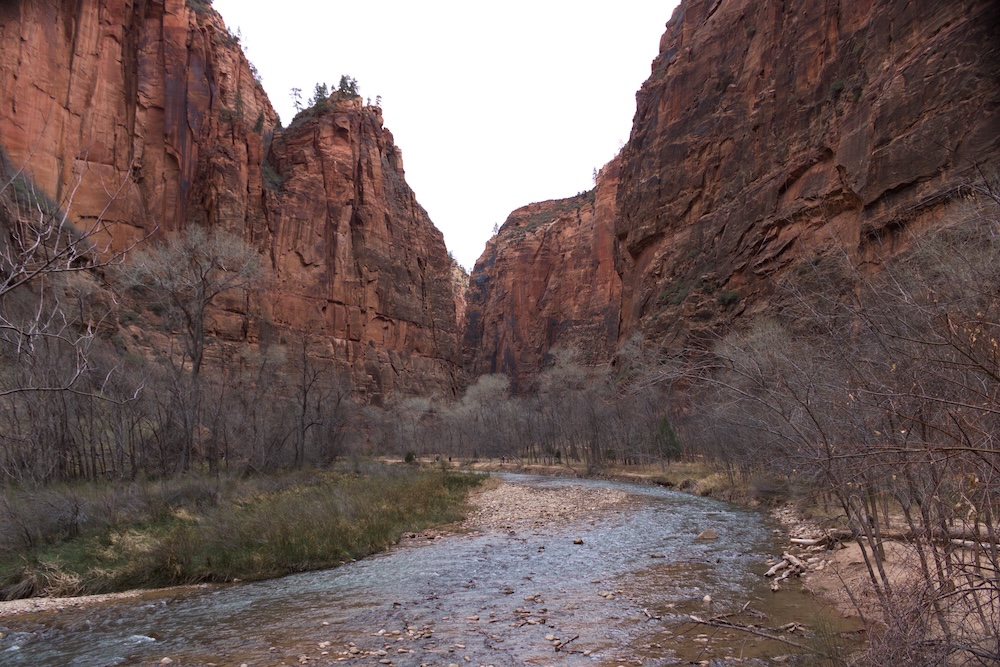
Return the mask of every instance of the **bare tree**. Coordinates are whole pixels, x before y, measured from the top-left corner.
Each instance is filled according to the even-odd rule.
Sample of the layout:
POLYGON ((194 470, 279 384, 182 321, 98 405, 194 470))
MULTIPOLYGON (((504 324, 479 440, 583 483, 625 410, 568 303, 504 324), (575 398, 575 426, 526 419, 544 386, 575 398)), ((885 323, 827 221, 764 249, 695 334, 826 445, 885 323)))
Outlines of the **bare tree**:
POLYGON ((14 168, 0 150, 0 343, 9 354, 30 360, 35 345, 41 338, 52 339, 76 351, 74 362, 57 377, 49 377, 47 383, 38 383, 36 378, 23 378, 21 383, 8 382, 0 386, 0 395, 30 391, 71 391, 87 370, 88 352, 97 330, 114 307, 91 308, 85 313, 70 300, 74 288, 66 282, 74 276, 80 276, 79 283, 96 270, 120 263, 129 248, 114 250, 110 245, 108 210, 126 196, 131 181, 126 177, 108 195, 106 207, 88 223, 72 222, 71 213, 83 176, 79 174, 63 199, 57 203, 34 184, 25 167, 14 168), (74 314, 83 316, 74 320, 74 314))
POLYGON ((686 435, 706 432, 715 443, 703 452, 733 463, 742 475, 766 474, 789 477, 834 500, 855 537, 869 575, 868 588, 876 604, 861 610, 878 623, 865 664, 996 664, 1000 657, 1000 524, 997 509, 1000 498, 1000 322, 1000 206, 981 189, 949 227, 907 239, 909 250, 872 273, 852 265, 846 253, 805 266, 780 286, 790 304, 779 318, 759 319, 745 330, 731 333, 714 349, 714 362, 690 369, 700 383, 698 417, 686 425, 686 435), (903 581, 891 574, 886 543, 895 540, 906 543, 916 576, 903 581))
MULTIPOLYGON (((181 418, 176 466, 178 474, 189 469, 194 449, 199 407, 201 403, 201 382, 206 342, 206 325, 210 307, 224 294, 259 286, 265 274, 260 255, 240 237, 220 229, 207 230, 201 227, 192 227, 184 232, 168 235, 159 243, 133 252, 128 263, 119 274, 122 284, 150 299, 162 308, 164 323, 171 332, 180 333, 180 352, 169 356, 177 380, 176 393, 181 418)), ((217 465, 218 453, 212 438, 209 454, 209 465, 213 471, 217 465)))
POLYGON ((112 406, 134 401, 141 390, 141 381, 127 389, 116 376, 119 361, 105 353, 108 344, 100 338, 114 330, 117 306, 111 293, 103 288, 99 279, 100 270, 120 263, 128 249, 111 248, 109 210, 127 196, 131 180, 127 176, 108 190, 105 208, 89 218, 73 219, 74 200, 84 178, 79 172, 60 201, 53 200, 32 181, 25 164, 17 169, 0 150, 0 361, 4 368, 0 381, 4 426, 0 434, 0 476, 38 481, 110 474, 111 462, 102 442, 90 436, 107 433, 99 425, 112 406))

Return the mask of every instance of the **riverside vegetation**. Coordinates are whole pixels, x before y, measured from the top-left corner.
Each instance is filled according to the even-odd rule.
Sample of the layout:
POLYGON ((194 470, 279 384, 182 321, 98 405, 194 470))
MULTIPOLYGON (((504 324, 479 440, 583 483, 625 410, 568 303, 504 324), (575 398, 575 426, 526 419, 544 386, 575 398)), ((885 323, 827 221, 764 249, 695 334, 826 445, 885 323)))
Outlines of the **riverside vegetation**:
POLYGON ((0 497, 0 598, 11 599, 36 595, 59 596, 104 593, 142 587, 269 578, 290 573, 329 567, 385 549, 405 533, 461 519, 465 494, 480 483, 485 476, 360 462, 352 469, 333 471, 304 470, 282 474, 244 478, 199 475, 115 485, 86 483, 31 489, 6 488, 0 497))

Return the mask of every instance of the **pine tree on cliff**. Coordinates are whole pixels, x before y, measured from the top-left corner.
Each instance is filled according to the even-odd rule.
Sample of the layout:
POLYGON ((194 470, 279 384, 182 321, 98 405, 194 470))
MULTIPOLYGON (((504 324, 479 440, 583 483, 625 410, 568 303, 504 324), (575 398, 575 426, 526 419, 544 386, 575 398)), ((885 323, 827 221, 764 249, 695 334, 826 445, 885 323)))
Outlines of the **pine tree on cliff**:
POLYGON ((341 76, 337 91, 338 92, 346 96, 355 97, 359 96, 359 86, 357 81, 355 78, 345 74, 341 76))
POLYGON ((328 86, 326 83, 317 83, 315 86, 313 95, 309 102, 309 107, 311 108, 324 106, 330 94, 328 86))

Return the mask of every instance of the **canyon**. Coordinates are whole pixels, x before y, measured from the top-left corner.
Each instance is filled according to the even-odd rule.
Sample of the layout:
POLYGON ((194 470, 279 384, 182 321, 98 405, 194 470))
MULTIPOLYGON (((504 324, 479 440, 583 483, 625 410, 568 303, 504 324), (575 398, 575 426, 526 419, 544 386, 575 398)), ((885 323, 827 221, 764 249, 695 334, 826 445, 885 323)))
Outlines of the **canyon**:
MULTIPOLYGON (((638 93, 632 135, 618 156, 598 172, 594 189, 569 199, 532 203, 513 212, 487 245, 469 278, 449 257, 445 243, 405 180, 402 156, 377 107, 340 92, 300 114, 284 129, 236 38, 206 1, 108 0, 83 4, 15 2, 0 5, 0 142, 12 167, 23 171, 85 230, 100 222, 105 251, 123 250, 138 240, 203 224, 235 231, 262 254, 272 279, 259 292, 225 300, 211 318, 211 332, 222 341, 301 343, 313 358, 338 364, 358 394, 375 403, 395 394, 453 396, 475 375, 504 372, 520 384, 545 366, 556 348, 572 348, 588 363, 608 363, 625 342, 637 336, 668 353, 705 347, 730 327, 783 307, 773 287, 831 256, 844 255, 868 271, 907 245, 908 234, 946 223, 962 208, 968 186, 993 173, 1000 150, 999 7, 981 0, 918 2, 807 0, 794 8, 745 0, 684 0, 668 23, 649 77, 638 93)), ((139 342, 142 327, 122 328, 139 342)))

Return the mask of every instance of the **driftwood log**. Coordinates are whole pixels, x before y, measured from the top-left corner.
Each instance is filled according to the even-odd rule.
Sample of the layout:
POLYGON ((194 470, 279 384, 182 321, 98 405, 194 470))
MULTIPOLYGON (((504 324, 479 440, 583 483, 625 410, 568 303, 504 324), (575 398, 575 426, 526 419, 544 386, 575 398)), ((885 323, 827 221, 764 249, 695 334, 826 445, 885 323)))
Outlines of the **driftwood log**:
MULTIPOLYGON (((782 554, 782 560, 769 569, 765 574, 765 577, 771 577, 776 575, 781 572, 775 581, 781 581, 793 575, 800 576, 807 571, 807 565, 800 559, 787 551, 782 554)), ((772 591, 777 589, 772 586, 772 591)))

